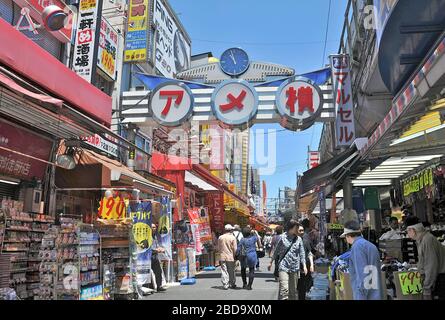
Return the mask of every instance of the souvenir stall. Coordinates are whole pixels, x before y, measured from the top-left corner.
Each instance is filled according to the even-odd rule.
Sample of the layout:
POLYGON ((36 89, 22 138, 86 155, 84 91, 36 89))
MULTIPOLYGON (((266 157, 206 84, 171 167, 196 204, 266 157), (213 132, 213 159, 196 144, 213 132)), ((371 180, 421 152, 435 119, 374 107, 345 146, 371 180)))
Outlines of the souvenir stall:
POLYGON ((83 149, 76 157, 76 166, 73 170, 57 169, 55 182, 56 188, 56 208, 57 216, 70 217, 94 226, 101 238, 101 251, 100 262, 102 294, 103 299, 134 299, 142 296, 152 289, 148 287, 153 285, 151 268, 151 247, 153 242, 152 223, 161 224, 160 235, 162 246, 167 247, 166 254, 161 257, 166 281, 171 282, 172 275, 171 228, 171 201, 172 193, 161 186, 149 181, 140 175, 132 171, 117 161, 87 149, 83 149))

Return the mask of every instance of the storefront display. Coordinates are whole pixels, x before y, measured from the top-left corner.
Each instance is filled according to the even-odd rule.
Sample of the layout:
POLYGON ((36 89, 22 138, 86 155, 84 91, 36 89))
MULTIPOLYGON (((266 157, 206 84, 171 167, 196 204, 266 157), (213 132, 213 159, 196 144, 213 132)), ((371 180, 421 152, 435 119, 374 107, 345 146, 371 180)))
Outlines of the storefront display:
POLYGON ((23 212, 23 202, 17 201, 3 200, 0 209, 3 213, 4 234, 2 238, 2 253, 9 253, 11 262, 10 277, 10 285, 15 289, 17 296, 21 299, 31 299, 38 293, 39 273, 39 259, 38 254, 43 235, 50 227, 54 220, 50 217, 42 215, 23 212))
POLYGON ((103 286, 105 299, 120 299, 128 296, 132 296, 134 292, 132 286, 125 285, 131 277, 130 262, 131 258, 130 251, 130 243, 131 221, 128 219, 118 221, 110 220, 99 220, 94 224, 101 237, 102 245, 101 249, 103 268, 103 286))
POLYGON ((99 233, 90 225, 83 224, 72 218, 60 217, 60 226, 49 229, 42 240, 40 246, 39 257, 41 261, 39 270, 42 286, 39 293, 39 299, 70 300, 103 299, 101 267, 101 258, 100 251, 101 245, 99 233))

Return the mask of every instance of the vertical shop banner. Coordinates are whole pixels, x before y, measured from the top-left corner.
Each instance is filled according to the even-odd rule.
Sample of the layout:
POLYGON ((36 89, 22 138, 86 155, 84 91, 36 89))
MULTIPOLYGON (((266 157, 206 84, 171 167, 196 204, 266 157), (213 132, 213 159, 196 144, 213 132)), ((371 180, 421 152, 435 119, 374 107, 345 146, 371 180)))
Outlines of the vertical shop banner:
POLYGON ((185 247, 178 247, 177 252, 178 250, 178 279, 179 281, 187 278, 188 272, 188 265, 187 252, 187 248, 185 247))
POLYGON ((151 282, 151 247, 153 242, 151 225, 152 221, 152 203, 149 201, 144 201, 139 203, 131 201, 128 207, 129 215, 132 221, 132 259, 136 275, 137 285, 140 286, 151 282))
POLYGON ((266 212, 267 215, 267 197, 266 182, 264 179, 262 182, 262 190, 263 204, 263 208, 266 212))
POLYGON ((308 169, 311 169, 317 167, 320 163, 320 152, 316 151, 309 151, 308 154, 308 169))
POLYGON ((156 42, 155 65, 159 72, 166 77, 171 78, 181 71, 189 69, 191 56, 191 46, 184 36, 167 9, 160 0, 154 0, 153 17, 156 28, 156 42))
POLYGON ((210 225, 209 212, 208 208, 204 207, 199 208, 200 220, 200 235, 201 241, 203 244, 212 242, 212 238, 211 229, 210 225))
POLYGON ((207 202, 209 209, 209 215, 210 219, 211 229, 215 232, 223 233, 224 229, 224 193, 220 192, 215 193, 207 193, 206 198, 207 196, 207 202))
POLYGON ((148 31, 149 25, 148 16, 149 9, 148 0, 129 0, 127 31, 125 41, 124 58, 124 62, 131 62, 146 61, 148 57, 148 31))
POLYGON ((189 218, 192 233, 194 241, 194 248, 195 250, 197 255, 203 254, 202 253, 202 246, 200 234, 200 223, 201 221, 199 213, 199 208, 193 208, 187 210, 189 218))
POLYGON ((101 20, 102 0, 80 0, 77 23, 77 30, 74 48, 73 61, 73 70, 86 81, 91 82, 94 76, 97 53, 97 31, 101 30, 97 28, 97 21, 101 20))
POLYGON ((196 275, 197 270, 196 269, 196 255, 198 255, 198 253, 196 253, 194 249, 188 248, 186 251, 187 256, 188 268, 188 277, 191 278, 195 277, 196 275))
POLYGON ((172 260, 172 231, 171 218, 172 218, 171 211, 171 200, 165 196, 161 198, 161 211, 159 221, 158 231, 160 235, 160 244, 165 250, 165 252, 159 255, 161 260, 172 260))
POLYGON ((176 247, 178 248, 183 247, 181 248, 194 247, 194 243, 193 236, 191 232, 191 228, 189 224, 184 220, 180 220, 174 224, 174 238, 176 247))
POLYGON ((333 92, 335 107, 336 118, 335 122, 336 132, 336 147, 350 146, 355 141, 355 125, 352 88, 351 83, 350 60, 349 55, 330 55, 332 74, 333 92))
POLYGON ((97 66, 107 75, 113 80, 116 80, 116 56, 118 48, 118 33, 104 17, 102 17, 100 32, 98 52, 97 62, 97 66))

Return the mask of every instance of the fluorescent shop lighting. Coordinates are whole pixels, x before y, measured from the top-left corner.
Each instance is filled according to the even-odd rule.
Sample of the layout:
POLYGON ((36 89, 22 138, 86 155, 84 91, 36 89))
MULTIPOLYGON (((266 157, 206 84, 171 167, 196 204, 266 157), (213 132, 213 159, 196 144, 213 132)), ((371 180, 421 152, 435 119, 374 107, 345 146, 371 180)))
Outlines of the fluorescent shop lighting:
POLYGON ((0 183, 2 183, 14 185, 17 185, 21 182, 6 180, 0 179, 0 183))
POLYGON ((391 184, 392 182, 392 180, 388 179, 372 179, 368 180, 353 180, 352 183, 354 184, 358 183, 362 184, 371 183, 369 184, 382 183, 387 183, 391 184))

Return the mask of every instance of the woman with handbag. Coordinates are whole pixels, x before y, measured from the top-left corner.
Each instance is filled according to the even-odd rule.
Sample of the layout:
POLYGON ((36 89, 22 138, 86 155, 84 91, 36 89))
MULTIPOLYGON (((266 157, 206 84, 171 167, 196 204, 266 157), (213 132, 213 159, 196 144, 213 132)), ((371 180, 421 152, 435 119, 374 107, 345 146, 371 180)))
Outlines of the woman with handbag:
POLYGON ((255 272, 255 267, 258 259, 256 249, 257 242, 261 248, 261 243, 259 238, 254 234, 252 236, 250 228, 243 228, 243 237, 240 241, 237 251, 237 256, 241 263, 241 273, 243 284, 243 289, 252 290, 252 285, 254 280, 255 272), (247 284, 247 266, 249 269, 249 281, 247 284))

